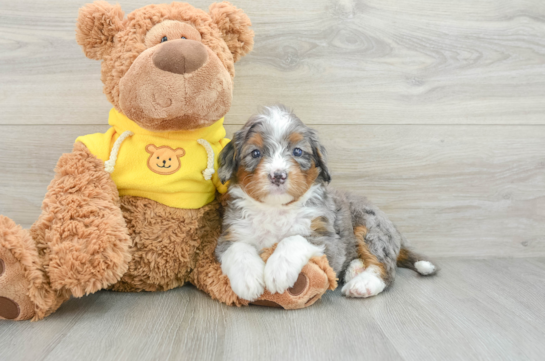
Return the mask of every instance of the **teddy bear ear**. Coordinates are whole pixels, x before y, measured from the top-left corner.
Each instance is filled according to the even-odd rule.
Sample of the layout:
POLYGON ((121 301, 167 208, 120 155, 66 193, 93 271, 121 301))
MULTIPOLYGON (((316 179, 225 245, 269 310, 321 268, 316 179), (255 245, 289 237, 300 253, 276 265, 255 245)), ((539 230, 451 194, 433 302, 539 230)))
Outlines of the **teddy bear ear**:
POLYGON ((213 21, 222 33, 222 36, 233 56, 235 62, 252 50, 254 42, 254 31, 250 28, 252 24, 249 18, 244 12, 228 2, 222 2, 220 3, 213 3, 209 8, 209 13, 213 21))
POLYGON ((124 19, 124 13, 119 5, 112 5, 104 1, 98 1, 84 6, 79 10, 77 22, 76 35, 76 39, 78 43, 82 47, 85 54, 88 58, 99 60, 103 59, 112 49, 115 35, 124 28, 123 17, 124 19))

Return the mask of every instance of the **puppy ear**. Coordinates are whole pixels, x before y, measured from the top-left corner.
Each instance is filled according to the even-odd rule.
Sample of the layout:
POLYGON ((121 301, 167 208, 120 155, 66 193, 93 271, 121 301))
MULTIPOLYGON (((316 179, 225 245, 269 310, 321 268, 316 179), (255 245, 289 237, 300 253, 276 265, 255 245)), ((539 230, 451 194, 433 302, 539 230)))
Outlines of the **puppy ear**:
POLYGON ((311 144, 315 166, 320 168, 320 172, 319 176, 325 183, 329 183, 331 180, 331 176, 328 169, 327 164, 327 157, 325 147, 320 144, 317 135, 313 130, 311 137, 311 144))
POLYGON ((98 1, 86 5, 79 10, 79 15, 77 20, 76 37, 78 44, 82 47, 85 54, 89 59, 100 60, 109 54, 113 46, 114 40, 114 36, 124 28, 123 20, 124 13, 119 5, 112 5, 104 1, 98 1))
POLYGON ((230 180, 233 174, 238 167, 238 158, 234 139, 227 144, 219 154, 219 166, 218 173, 221 183, 224 184, 229 180, 230 180))
POLYGON ((222 36, 233 56, 235 62, 252 50, 254 42, 254 31, 250 28, 251 22, 249 18, 244 12, 228 2, 223 2, 219 3, 213 3, 209 8, 209 13, 213 21, 218 27, 222 34, 222 36))

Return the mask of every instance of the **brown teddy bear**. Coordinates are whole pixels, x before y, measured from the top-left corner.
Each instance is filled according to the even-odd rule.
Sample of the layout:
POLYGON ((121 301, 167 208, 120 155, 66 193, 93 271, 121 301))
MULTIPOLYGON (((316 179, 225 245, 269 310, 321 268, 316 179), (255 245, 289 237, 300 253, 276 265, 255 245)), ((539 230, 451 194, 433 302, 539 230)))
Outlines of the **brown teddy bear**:
MULTIPOLYGON (((130 292, 168 290, 189 282, 223 303, 236 306, 247 305, 248 301, 237 298, 213 254, 221 226, 221 204, 215 200, 216 191, 225 192, 226 188, 219 181, 216 173, 218 154, 227 142, 222 119, 231 106, 235 62, 251 50, 254 36, 249 18, 228 2, 212 4, 208 13, 184 3, 145 6, 125 16, 120 7, 98 1, 82 8, 77 21, 77 40, 88 58, 102 61, 102 79, 106 96, 113 105, 109 119, 110 128, 105 134, 93 134, 78 138, 71 153, 62 155, 57 165, 55 177, 48 188, 40 217, 28 232, 8 218, 0 216, 0 318, 17 320, 42 319, 56 310, 72 296, 79 297, 104 289, 130 292)), ((296 284, 282 295, 266 293, 255 303, 292 309, 309 306, 328 289, 336 286, 335 276, 324 258, 312 259, 304 268, 296 284)))

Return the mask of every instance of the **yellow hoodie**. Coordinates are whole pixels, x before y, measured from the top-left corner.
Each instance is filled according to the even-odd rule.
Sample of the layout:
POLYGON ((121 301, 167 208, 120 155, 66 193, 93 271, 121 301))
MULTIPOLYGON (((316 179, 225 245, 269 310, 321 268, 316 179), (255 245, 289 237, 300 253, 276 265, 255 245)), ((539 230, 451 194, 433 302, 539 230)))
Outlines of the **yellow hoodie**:
POLYGON ((200 208, 214 200, 216 189, 221 193, 226 193, 227 187, 220 182, 217 174, 219 153, 228 142, 223 124, 223 118, 208 127, 190 131, 155 132, 143 129, 117 110, 111 109, 109 117, 110 129, 105 133, 98 133, 79 137, 75 140, 83 143, 93 155, 104 161, 106 170, 110 172, 113 180, 117 186, 120 196, 136 196, 150 199, 174 208, 193 209, 200 208))

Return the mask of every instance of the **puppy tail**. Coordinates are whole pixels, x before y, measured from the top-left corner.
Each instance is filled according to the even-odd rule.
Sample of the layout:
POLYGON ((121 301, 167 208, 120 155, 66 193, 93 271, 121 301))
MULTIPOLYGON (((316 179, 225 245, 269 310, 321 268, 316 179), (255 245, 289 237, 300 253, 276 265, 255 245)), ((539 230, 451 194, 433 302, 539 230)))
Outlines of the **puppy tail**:
POLYGON ((435 275, 439 270, 437 266, 430 261, 425 257, 414 252, 407 248, 401 248, 400 252, 397 259, 397 266, 403 268, 407 268, 412 270, 424 276, 428 276, 435 275))

